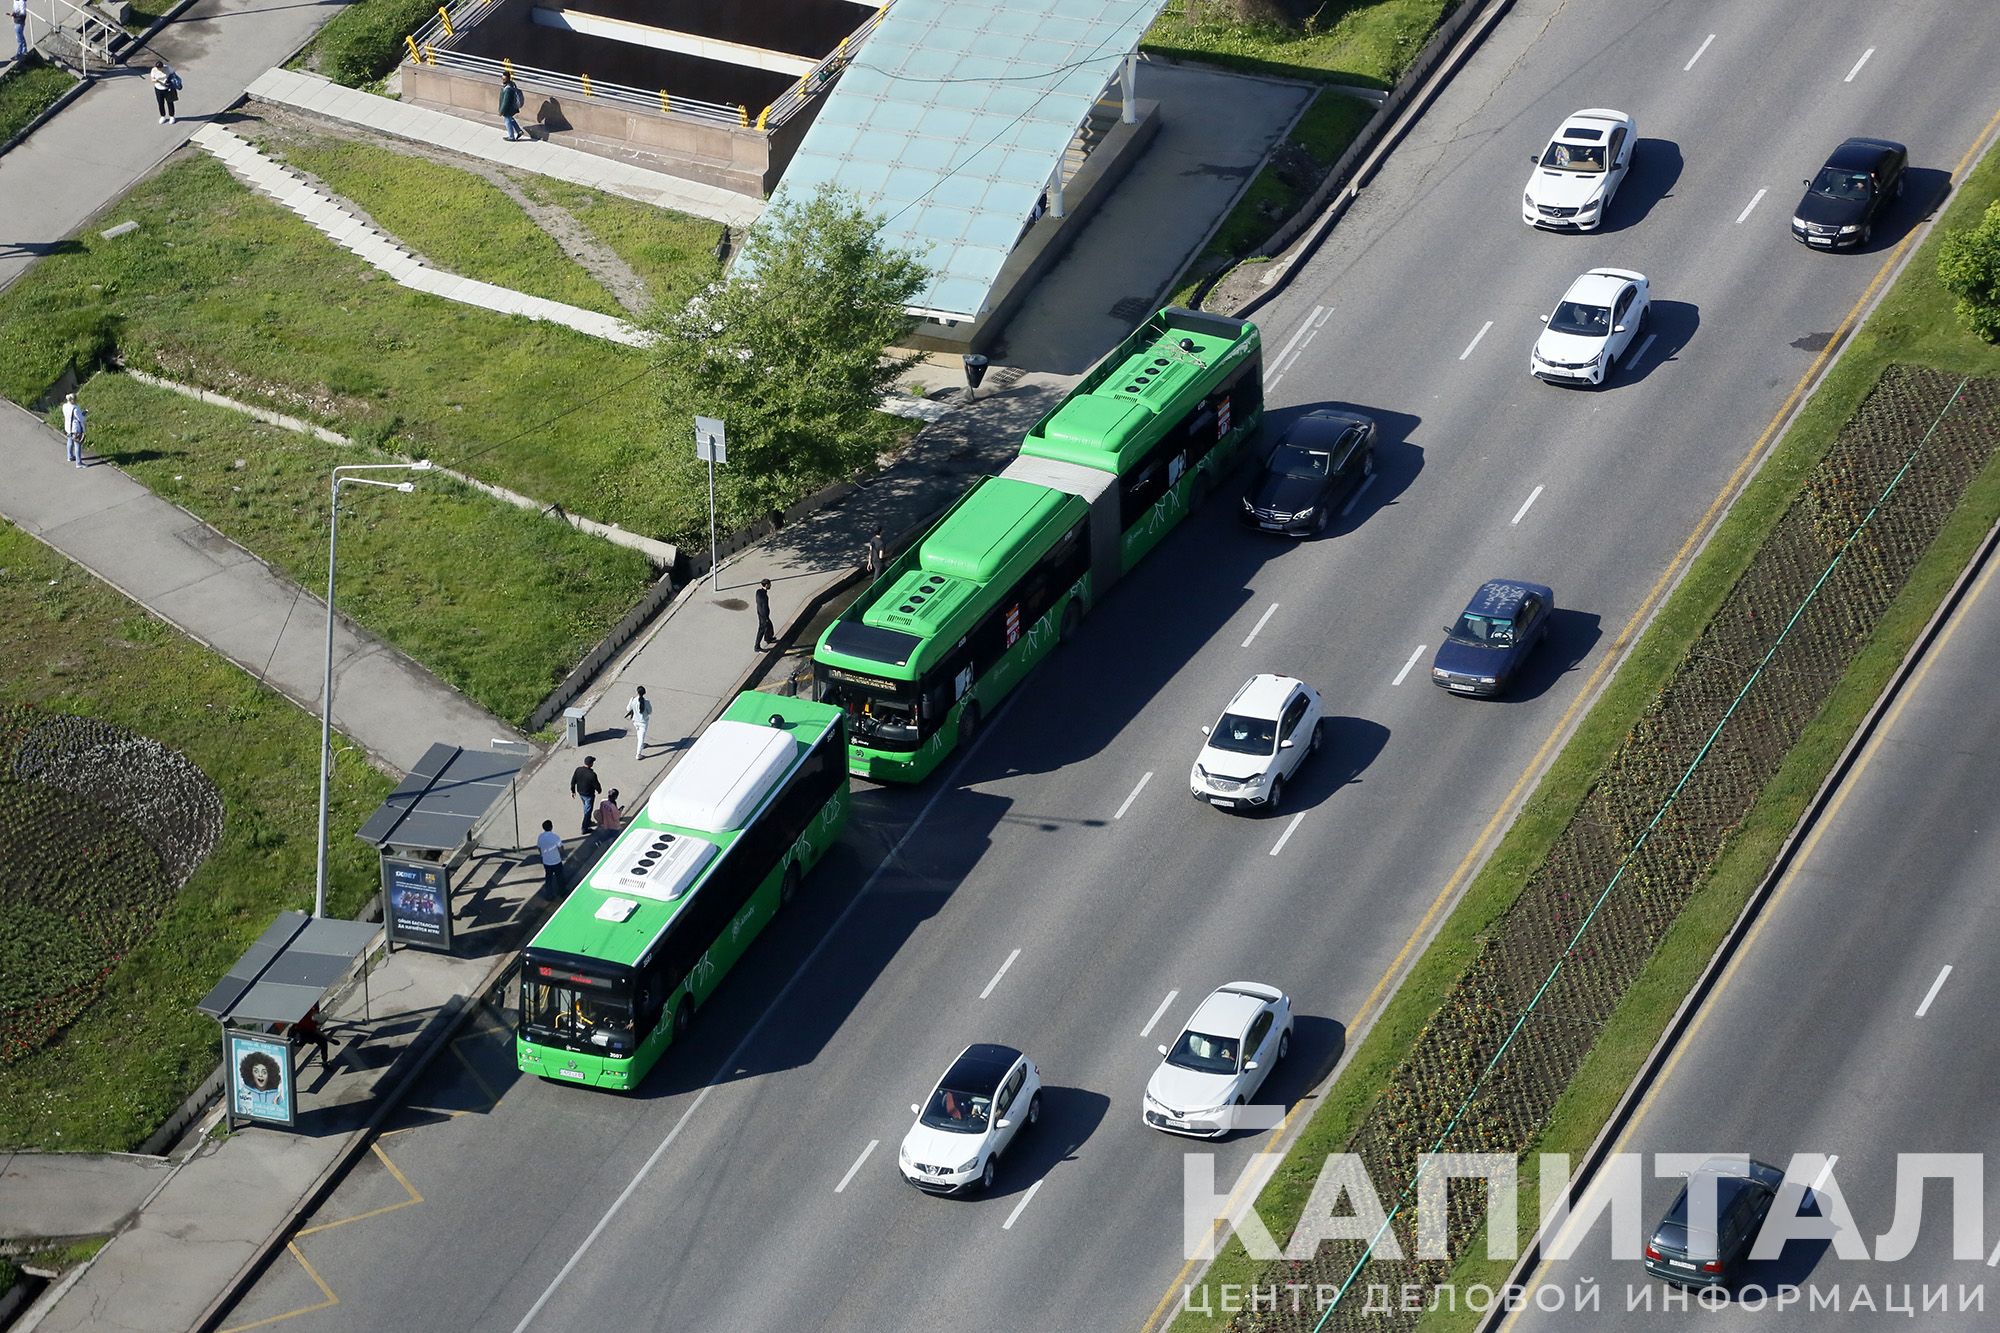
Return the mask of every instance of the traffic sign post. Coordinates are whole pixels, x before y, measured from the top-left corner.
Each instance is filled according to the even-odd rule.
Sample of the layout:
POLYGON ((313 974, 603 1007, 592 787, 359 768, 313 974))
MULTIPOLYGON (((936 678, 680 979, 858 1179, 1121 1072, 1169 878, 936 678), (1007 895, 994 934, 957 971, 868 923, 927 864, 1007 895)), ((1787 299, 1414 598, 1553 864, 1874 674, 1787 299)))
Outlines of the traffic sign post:
POLYGON ((718 587, 719 567, 716 519, 715 490, 715 466, 726 461, 725 426, 723 420, 696 415, 694 419, 697 457, 708 462, 709 501, 711 536, 711 589, 718 587))

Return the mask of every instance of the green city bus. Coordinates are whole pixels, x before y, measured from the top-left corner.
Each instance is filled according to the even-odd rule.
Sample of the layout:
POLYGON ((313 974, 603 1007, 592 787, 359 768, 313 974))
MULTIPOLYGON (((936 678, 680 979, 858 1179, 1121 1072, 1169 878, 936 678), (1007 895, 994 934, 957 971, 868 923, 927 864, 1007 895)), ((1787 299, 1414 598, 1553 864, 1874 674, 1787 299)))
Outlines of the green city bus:
POLYGON ((841 833, 849 808, 844 715, 838 707, 746 691, 702 734, 522 953, 517 1065, 524 1073, 611 1089, 634 1089, 728 972, 841 833))
POLYGON ((1253 323, 1171 307, 1153 316, 1094 367, 1030 432, 1018 457, 998 477, 981 480, 824 632, 815 652, 820 698, 847 713, 849 771, 875 781, 917 782, 929 775, 1118 578, 1138 562, 1231 469, 1263 420, 1262 343, 1253 323))

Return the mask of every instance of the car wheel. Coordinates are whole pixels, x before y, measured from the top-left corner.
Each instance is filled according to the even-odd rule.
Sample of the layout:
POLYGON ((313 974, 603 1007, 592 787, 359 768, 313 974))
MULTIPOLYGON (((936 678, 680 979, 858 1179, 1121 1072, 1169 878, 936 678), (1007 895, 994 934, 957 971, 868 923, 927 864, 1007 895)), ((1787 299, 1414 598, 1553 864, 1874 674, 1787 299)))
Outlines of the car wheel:
POLYGON ((982 1191, 990 1191, 994 1185, 996 1174, 997 1155, 987 1157, 982 1173, 980 1183, 982 1191))
POLYGON ((1645 333, 1650 316, 1650 304, 1642 309, 1635 327, 1635 337, 1645 333))
POLYGON ((1038 1092, 1031 1097, 1026 1117, 1026 1123, 1029 1128, 1038 1125, 1041 1114, 1042 1095, 1038 1092))
POLYGON ((1899 175, 1897 181, 1892 197, 1899 200, 1903 197, 1906 178, 1904 175, 1899 175))
POLYGON ((1865 246, 1869 244, 1872 238, 1872 223, 1864 223, 1857 237, 1857 246, 1865 246))
POLYGON ((1274 814, 1278 812, 1281 804, 1283 787, 1283 776, 1274 776, 1272 782, 1266 806, 1267 811, 1274 814))
POLYGON ((977 701, 967 701, 962 709, 958 724, 958 743, 962 745, 969 743, 977 733, 980 717, 977 701))
POLYGON ((800 882, 800 876, 797 866, 793 865, 786 870, 780 886, 779 903, 780 908, 788 906, 795 900, 800 882))
POLYGON ((1323 728, 1323 720, 1314 723, 1313 730, 1308 743, 1307 752, 1309 756, 1317 752, 1320 747, 1323 728))
POLYGON ((1362 474, 1364 479, 1374 476, 1376 471, 1376 460, 1372 447, 1363 457, 1362 474))
POLYGON ((1328 524, 1330 506, 1323 504, 1318 509, 1313 524, 1313 531, 1315 535, 1323 534, 1328 524))
POLYGON ((1288 1056, 1291 1043, 1291 1029, 1286 1029, 1281 1035, 1276 1055, 1275 1062, 1281 1062, 1288 1056))
POLYGON ((1074 632, 1080 622, 1082 611, 1080 597, 1072 597, 1066 606, 1060 620, 1058 629, 1059 639, 1066 641, 1074 632))

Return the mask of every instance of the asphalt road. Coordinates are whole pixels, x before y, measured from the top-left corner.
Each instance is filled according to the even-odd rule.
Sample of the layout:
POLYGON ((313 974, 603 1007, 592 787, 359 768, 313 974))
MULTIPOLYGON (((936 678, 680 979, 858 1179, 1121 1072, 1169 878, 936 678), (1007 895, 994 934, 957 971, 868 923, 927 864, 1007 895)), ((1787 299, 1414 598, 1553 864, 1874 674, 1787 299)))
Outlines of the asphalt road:
MULTIPOLYGON (((1841 792, 1839 805, 1803 854, 1622 1140, 1619 1150, 1642 1155, 1648 1177, 1658 1153, 1731 1153, 1787 1167, 1796 1153, 1832 1157, 1831 1174, 1810 1160, 1794 1168, 1805 1182, 1838 1194, 1853 1218, 1852 1236, 1870 1256, 1897 1222, 1898 1154, 1971 1153, 1993 1162, 2000 1135, 1990 1111, 1991 1072, 1999 1061, 2000 911, 1992 891, 1992 868, 2000 851, 2000 755, 1989 742, 2000 728, 2000 703, 1991 686, 1992 664, 2000 653, 2000 594, 1988 580, 1958 617, 1841 792)), ((1954 1230, 1951 1187, 1934 1180, 1925 1189, 1921 1229, 1908 1256, 1890 1263, 1842 1255, 1826 1241, 1792 1242, 1776 1260, 1749 1263, 1742 1276, 1747 1288, 1802 1287, 1807 1295, 1753 1311, 1757 1296, 1703 1313, 1704 1327, 1825 1327, 1831 1310, 1845 1310, 1851 1326, 1873 1326, 1854 1312, 1861 1289, 1881 1316, 1908 1291, 1946 1290, 1943 1307, 1924 1315, 1925 1327, 1991 1328, 2000 1310, 2000 1274, 1987 1262, 2000 1238, 2000 1203, 1990 1185, 1971 1202, 1981 1232, 1954 1230), (1985 1310, 1967 1309, 1962 1292, 1980 1292, 1985 1310), (1958 1242, 1979 1257, 1954 1259, 1958 1242)), ((1622 1315, 1651 1283, 1634 1257, 1619 1259, 1609 1221, 1569 1229, 1573 1257, 1541 1267, 1536 1280, 1568 1294, 1594 1279, 1623 1327, 1665 1327, 1689 1316, 1659 1308, 1622 1315)), ((1512 1329, 1602 1328, 1605 1314, 1577 1314, 1565 1294, 1563 1309, 1521 1318, 1512 1329)), ((1650 1229, 1680 1186, 1673 1177, 1646 1180, 1639 1227, 1650 1229)))
MULTIPOLYGON (((477 1329, 564 1329, 595 1321, 662 1329, 1118 1328, 1145 1322, 1182 1268, 1182 1166, 1193 1146, 1142 1128, 1137 1103, 1158 1042, 1213 985, 1241 977, 1284 985, 1301 1015, 1293 1057, 1269 1084, 1271 1099, 1296 1107, 1379 1003, 1383 983, 1497 822, 1797 383, 1986 122, 2000 35, 1979 3, 1586 3, 1521 0, 1279 302, 1262 312, 1276 415, 1326 403, 1360 404, 1384 422, 1381 476, 1328 538, 1295 546, 1238 533, 1227 496, 1183 526, 995 717, 964 762, 927 791, 869 793, 847 843, 699 1021, 696 1044, 628 1100, 514 1080, 500 1035, 473 1036, 419 1103, 462 1115, 420 1114, 338 1192, 298 1247, 311 1268, 283 1259, 230 1320, 239 1324, 322 1303, 294 1327, 477 1329), (914 1102, 964 1043, 1003 1040, 1029 1050, 1048 1085, 1044 1124, 1007 1161, 996 1197, 966 1202, 925 1199, 898 1181, 893 1158, 914 1102), (1193 805, 1183 784, 1200 732, 1248 673, 1302 674, 1326 695, 1330 740, 1276 819, 1235 818, 1193 805), (1520 696, 1494 705, 1444 698, 1424 675, 1440 631, 1480 580, 1504 574, 1551 583, 1565 612, 1520 696), (1576 274, 1606 262, 1653 278, 1655 342, 1603 393, 1549 389, 1525 373, 1537 321, 1576 274), (1518 220, 1529 157, 1566 112, 1612 104, 1638 117, 1640 155, 1603 235, 1531 234, 1518 220), (1785 227, 1798 184, 1847 133, 1904 138, 1918 169, 1901 210, 1866 254, 1807 254, 1785 227)), ((1244 1134, 1211 1150, 1224 1189, 1268 1136, 1244 1134)))

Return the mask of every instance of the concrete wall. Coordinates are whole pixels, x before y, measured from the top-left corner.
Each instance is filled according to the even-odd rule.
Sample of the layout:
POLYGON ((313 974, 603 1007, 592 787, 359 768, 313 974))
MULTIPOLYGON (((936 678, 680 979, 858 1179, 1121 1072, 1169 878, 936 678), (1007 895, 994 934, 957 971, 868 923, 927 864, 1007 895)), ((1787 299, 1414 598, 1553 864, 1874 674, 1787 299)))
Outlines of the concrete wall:
POLYGON ((540 0, 545 7, 571 10, 803 56, 816 61, 831 53, 842 40, 870 17, 869 9, 850 0, 761 0, 747 5, 738 0, 540 0))

